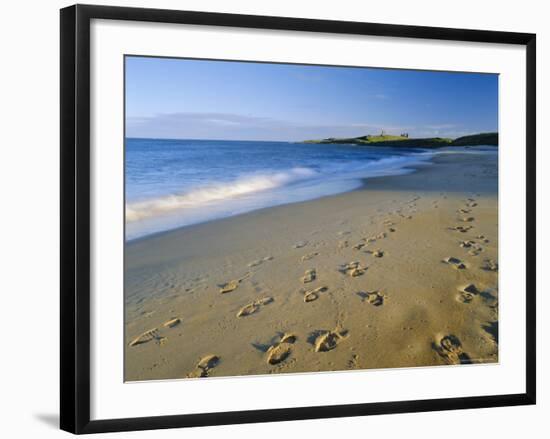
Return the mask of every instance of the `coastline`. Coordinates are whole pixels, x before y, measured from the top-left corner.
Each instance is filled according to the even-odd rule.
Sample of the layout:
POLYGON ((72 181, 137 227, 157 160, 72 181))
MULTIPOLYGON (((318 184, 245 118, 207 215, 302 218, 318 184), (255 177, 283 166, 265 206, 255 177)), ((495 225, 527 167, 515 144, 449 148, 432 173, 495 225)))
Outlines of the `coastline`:
MULTIPOLYGON (((126 225, 125 234, 127 242, 161 232, 237 215, 265 208, 306 201, 350 191, 361 187, 363 178, 387 175, 399 175, 418 164, 429 161, 434 153, 423 149, 412 149, 405 153, 391 148, 358 148, 351 145, 345 146, 325 145, 321 147, 303 145, 293 148, 292 144, 268 142, 260 143, 261 154, 251 158, 251 163, 244 165, 235 162, 226 164, 229 168, 220 175, 220 168, 209 170, 199 163, 193 163, 193 159, 205 152, 197 150, 202 144, 196 142, 190 145, 178 145, 188 147, 190 151, 178 157, 164 172, 175 177, 160 179, 150 167, 144 164, 138 144, 133 146, 132 170, 125 189, 127 196, 125 206, 126 225), (294 157, 283 162, 271 163, 275 150, 287 157, 294 157), (148 197, 138 197, 136 193, 148 193, 148 197), (186 155, 190 156, 191 163, 185 164, 186 155)), ((216 150, 226 151, 218 159, 223 161, 225 156, 239 154, 240 142, 223 142, 214 145, 212 153, 216 157, 216 150)))
POLYGON ((359 189, 302 202, 276 206, 160 233, 126 243, 125 298, 126 380, 183 378, 196 371, 200 360, 214 355, 217 360, 205 369, 207 376, 217 376, 415 366, 498 361, 498 273, 487 264, 498 262, 498 202, 497 155, 459 153, 438 155, 411 174, 368 178, 359 189), (269 359, 275 348, 286 352, 284 359, 272 365, 269 359), (466 303, 463 288, 473 283, 477 290, 466 303), (316 351, 323 336, 335 345, 329 349, 316 351), (457 270, 454 263, 441 262, 449 257, 458 258, 466 267, 457 270), (351 275, 350 262, 359 262, 359 276, 351 275), (306 302, 303 297, 316 288, 315 298, 306 302), (315 270, 314 279, 304 283, 308 270, 315 270), (232 291, 220 293, 232 280, 236 286, 232 291), (142 342, 130 344, 149 332, 142 342), (468 248, 459 244, 475 240, 468 248), (467 228, 464 234, 453 227, 467 228), (241 311, 249 305, 250 314, 241 311), (452 349, 445 348, 450 339, 452 349))

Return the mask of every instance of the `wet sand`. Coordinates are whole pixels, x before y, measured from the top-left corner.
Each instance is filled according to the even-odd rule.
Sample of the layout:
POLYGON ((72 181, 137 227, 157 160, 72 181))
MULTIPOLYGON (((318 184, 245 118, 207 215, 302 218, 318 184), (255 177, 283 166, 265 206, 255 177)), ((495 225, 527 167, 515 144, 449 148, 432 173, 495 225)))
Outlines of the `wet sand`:
POLYGON ((413 174, 369 179, 361 190, 301 203, 279 206, 168 232, 127 243, 125 258, 125 377, 127 381, 379 368, 451 365, 498 361, 498 176, 496 155, 456 153, 436 156, 431 165, 422 165, 413 174))

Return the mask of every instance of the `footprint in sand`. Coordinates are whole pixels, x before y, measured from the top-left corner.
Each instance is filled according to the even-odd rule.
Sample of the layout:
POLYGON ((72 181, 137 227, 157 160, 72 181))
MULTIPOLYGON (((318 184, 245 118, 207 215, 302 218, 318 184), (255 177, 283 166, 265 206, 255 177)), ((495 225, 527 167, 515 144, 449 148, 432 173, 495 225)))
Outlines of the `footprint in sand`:
POLYGON ((253 302, 242 307, 237 314, 237 317, 243 317, 248 316, 257 312, 260 308, 260 307, 271 303, 275 300, 271 297, 266 297, 256 300, 253 302))
MULTIPOLYGON (((160 345, 162 345, 166 342, 167 338, 160 335, 158 328, 153 328, 143 333, 130 342, 128 346, 135 346, 153 341, 160 345)), ((178 317, 174 317, 164 322, 162 326, 169 329, 173 328, 181 324, 182 320, 178 317)))
POLYGON ((463 222, 472 222, 476 219, 473 217, 463 217, 459 219, 463 222))
POLYGON ((129 344, 131 347, 150 342, 150 341, 154 341, 158 344, 163 344, 165 340, 165 337, 160 336, 157 328, 153 328, 143 333, 137 337, 132 341, 129 344))
POLYGON ((458 212, 463 214, 467 214, 471 212, 471 209, 467 209, 462 208, 458 209, 458 212))
POLYGON ((483 250, 483 248, 479 245, 475 245, 472 249, 468 251, 468 254, 474 256, 478 256, 483 250))
POLYGON ((342 241, 339 241, 338 246, 339 248, 344 249, 342 248, 347 248, 349 246, 349 242, 346 240, 342 241))
POLYGON ((379 250, 370 251, 366 251, 366 253, 372 254, 374 257, 379 258, 383 257, 384 256, 384 252, 383 251, 378 249, 379 250))
POLYGON ((394 233, 392 232, 396 232, 396 229, 392 227, 388 228, 388 231, 394 233))
POLYGON ((312 282, 317 278, 316 271, 315 269, 308 269, 310 270, 306 270, 304 275, 301 279, 303 283, 308 283, 312 282))
POLYGON ((463 248, 469 249, 468 254, 475 256, 479 255, 482 251, 484 251, 482 246, 477 243, 476 241, 470 240, 460 241, 459 246, 463 248))
POLYGON ((271 261, 273 258, 273 256, 267 256, 263 258, 252 262, 248 264, 248 268, 249 266, 250 268, 258 266, 264 263, 264 262, 271 261))
POLYGON ((316 252, 313 252, 302 256, 301 259, 302 262, 307 261, 312 259, 320 253, 316 252))
POLYGON ((323 331, 315 340, 314 344, 315 348, 315 352, 327 352, 337 347, 339 343, 345 339, 349 336, 347 330, 334 330, 330 331, 323 331))
POLYGON ((181 323, 181 319, 179 318, 173 318, 163 323, 164 328, 165 327, 172 328, 177 326, 181 323))
POLYGON ((496 288, 493 288, 480 292, 479 295, 483 301, 484 304, 490 308, 492 308, 497 311, 498 311, 498 300, 497 296, 494 293, 498 292, 496 288))
POLYGON ((448 257, 441 261, 452 266, 453 268, 458 269, 465 269, 466 267, 466 265, 459 259, 455 257, 448 257))
POLYGON ((485 259, 481 268, 486 271, 490 271, 494 272, 498 271, 498 263, 495 261, 491 259, 485 259))
POLYGON ((450 230, 453 230, 461 233, 465 233, 469 231, 469 230, 473 228, 473 226, 454 226, 456 227, 451 227, 450 230))
POLYGON ((223 285, 224 286, 220 289, 220 293, 224 294, 230 292, 234 291, 237 288, 241 281, 239 280, 232 280, 223 285))
POLYGON ((459 292, 456 297, 457 301, 467 304, 471 302, 478 293, 479 295, 479 291, 477 288, 474 284, 470 284, 460 289, 459 288, 459 292))
POLYGON ((197 365, 195 369, 187 375, 187 378, 199 378, 208 377, 211 370, 218 365, 220 361, 220 357, 216 355, 209 355, 202 358, 197 365))
POLYGON ((271 365, 275 365, 280 363, 287 359, 290 355, 292 351, 291 346, 296 342, 296 336, 292 334, 283 334, 278 342, 269 347, 267 351, 267 363, 271 365))
POLYGON ((367 291, 363 292, 363 291, 355 293, 361 298, 362 302, 366 302, 375 306, 379 306, 383 305, 385 297, 386 296, 382 294, 377 290, 373 291, 367 291))
POLYGON ((463 292, 462 291, 457 294, 456 299, 457 301, 466 304, 468 304, 473 300, 474 296, 472 294, 463 292))
POLYGON ((361 250, 366 244, 362 242, 358 243, 353 246, 353 249, 357 250, 361 250))
POLYGON ((343 265, 342 265, 339 271, 343 274, 346 274, 352 277, 355 277, 360 276, 364 274, 367 268, 361 266, 360 262, 356 261, 345 264, 343 265))
POLYGON ((225 284, 221 285, 220 293, 224 294, 227 293, 234 291, 239 285, 242 281, 248 278, 252 274, 248 273, 246 275, 241 278, 233 280, 231 280, 225 284))
POLYGON ((454 335, 450 334, 442 337, 436 343, 432 343, 432 348, 449 364, 470 364, 471 360, 469 356, 463 351, 461 341, 454 335))
POLYGON ((303 298, 304 302, 311 302, 316 300, 319 298, 319 294, 328 290, 328 287, 324 286, 322 286, 311 290, 306 291, 302 294, 304 294, 303 298))
POLYGON ((489 335, 492 342, 496 345, 498 345, 499 337, 499 328, 498 321, 496 320, 494 321, 490 321, 485 324, 484 324, 480 327, 489 335))
POLYGON ((478 239, 482 240, 483 241, 481 242, 488 243, 491 241, 488 239, 483 235, 478 235, 477 238, 478 239))
POLYGON ((294 249, 297 249, 305 247, 308 243, 308 241, 300 241, 296 243, 293 246, 294 249))
POLYGON ((348 360, 347 365, 348 369, 359 369, 359 355, 357 354, 352 354, 351 358, 348 360))

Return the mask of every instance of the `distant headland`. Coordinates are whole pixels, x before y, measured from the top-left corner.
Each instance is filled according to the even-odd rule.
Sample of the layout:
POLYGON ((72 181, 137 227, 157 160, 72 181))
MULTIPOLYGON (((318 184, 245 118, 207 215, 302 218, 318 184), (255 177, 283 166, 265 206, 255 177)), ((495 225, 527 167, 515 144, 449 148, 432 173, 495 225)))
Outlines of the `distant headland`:
POLYGON ((367 135, 358 137, 346 138, 329 138, 317 140, 307 140, 301 143, 322 144, 349 144, 371 146, 411 147, 436 148, 454 146, 477 146, 481 145, 488 146, 498 146, 498 132, 474 134, 460 137, 454 139, 450 138, 433 137, 429 138, 410 138, 407 132, 399 135, 389 135, 383 131, 378 135, 367 135))

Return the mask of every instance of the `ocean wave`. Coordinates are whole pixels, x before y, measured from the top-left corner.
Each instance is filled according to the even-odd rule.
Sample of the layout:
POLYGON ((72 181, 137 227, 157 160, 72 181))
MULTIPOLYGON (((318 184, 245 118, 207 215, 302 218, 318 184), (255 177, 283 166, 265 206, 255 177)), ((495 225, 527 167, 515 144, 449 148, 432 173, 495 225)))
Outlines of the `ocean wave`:
POLYGON ((452 149, 442 149, 430 152, 433 155, 461 155, 465 154, 474 155, 498 155, 498 148, 493 146, 478 146, 474 147, 455 147, 452 149))
POLYGON ((300 167, 281 172, 276 172, 242 177, 230 182, 219 183, 195 189, 186 193, 168 195, 150 200, 131 203, 126 206, 126 222, 132 222, 189 208, 195 208, 226 200, 280 187, 299 181, 313 178, 319 175, 314 169, 300 167))
POLYGON ((128 201, 126 207, 126 239, 129 240, 154 233, 220 218, 228 217, 263 208, 304 201, 354 190, 362 186, 367 178, 406 174, 414 171, 416 165, 428 164, 433 156, 433 151, 410 151, 405 155, 401 152, 390 153, 373 150, 359 160, 348 157, 342 159, 340 153, 320 161, 315 157, 306 157, 300 167, 291 167, 287 169, 266 169, 254 173, 238 174, 224 182, 218 180, 193 187, 179 193, 172 190, 154 198, 128 201))
POLYGON ((346 178, 354 177, 355 178, 364 178, 397 175, 410 172, 414 166, 428 163, 434 154, 430 151, 423 151, 407 154, 409 155, 392 156, 381 158, 366 162, 358 162, 351 166, 347 164, 343 167, 332 167, 327 169, 327 171, 337 177, 346 178))

